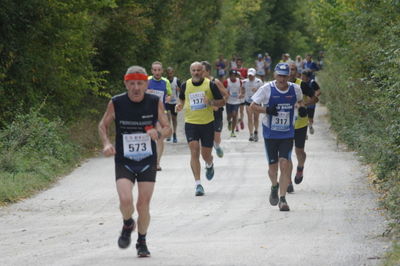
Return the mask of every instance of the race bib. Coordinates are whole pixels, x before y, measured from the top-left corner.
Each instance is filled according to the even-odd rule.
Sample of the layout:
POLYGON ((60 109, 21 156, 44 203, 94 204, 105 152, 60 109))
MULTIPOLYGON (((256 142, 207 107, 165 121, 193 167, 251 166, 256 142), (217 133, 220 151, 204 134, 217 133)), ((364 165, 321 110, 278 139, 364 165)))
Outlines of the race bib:
POLYGON ((238 98, 239 95, 238 92, 231 92, 231 97, 236 98, 238 98))
POLYGON ((153 153, 151 145, 151 140, 150 136, 144 133, 139 133, 135 134, 123 134, 123 145, 124 157, 135 161, 141 161, 141 160, 150 156, 154 154, 153 153))
POLYGON ((198 110, 206 108, 206 104, 204 102, 205 97, 205 93, 203 90, 202 92, 190 93, 189 96, 190 106, 191 110, 198 110))
POLYGON ((279 111, 277 116, 272 116, 271 129, 271 130, 278 131, 289 131, 290 129, 290 112, 279 111))
POLYGON ((151 94, 158 96, 163 102, 164 96, 164 92, 162 91, 150 89, 146 89, 148 90, 146 92, 150 94, 151 94))
POLYGON ((218 72, 219 77, 220 76, 224 76, 225 74, 225 70, 223 69, 219 69, 218 72))

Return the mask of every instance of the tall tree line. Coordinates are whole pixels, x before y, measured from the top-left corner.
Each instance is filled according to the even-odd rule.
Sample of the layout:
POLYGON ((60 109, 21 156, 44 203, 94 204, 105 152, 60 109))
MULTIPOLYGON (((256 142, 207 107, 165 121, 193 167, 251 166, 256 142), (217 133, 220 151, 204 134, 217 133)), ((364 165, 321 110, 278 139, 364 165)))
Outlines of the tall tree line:
POLYGON ((273 57, 278 58, 282 52, 302 53, 313 48, 313 42, 307 30, 307 23, 302 17, 303 10, 302 5, 310 1, 268 0, 213 0, 196 1, 174 0, 167 1, 157 0, 152 1, 136 0, 24 0, 20 1, 2 0, 0 6, 0 128, 10 123, 17 113, 27 113, 33 107, 41 106, 41 112, 49 118, 60 117, 67 121, 75 118, 87 107, 91 98, 101 97, 123 91, 122 76, 127 67, 133 64, 143 65, 149 70, 151 62, 157 60, 174 67, 182 78, 188 78, 190 62, 197 60, 215 60, 219 54, 229 55, 236 53, 249 58, 260 52, 268 51, 273 57), (291 37, 296 37, 297 41, 292 41, 291 37))

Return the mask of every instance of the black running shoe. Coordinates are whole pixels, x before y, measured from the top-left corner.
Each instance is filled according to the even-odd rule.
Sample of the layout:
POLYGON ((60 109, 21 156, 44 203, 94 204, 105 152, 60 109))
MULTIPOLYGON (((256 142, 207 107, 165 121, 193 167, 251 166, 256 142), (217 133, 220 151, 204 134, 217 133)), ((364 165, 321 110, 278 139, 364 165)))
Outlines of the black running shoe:
POLYGON ((302 182, 303 178, 303 171, 301 171, 297 170, 294 180, 296 184, 300 184, 302 182))
POLYGON ((271 192, 269 197, 269 201, 272 206, 276 206, 278 204, 279 200, 278 194, 279 188, 279 182, 277 185, 273 186, 271 186, 271 192))
POLYGON ((282 196, 281 198, 280 196, 279 203, 279 207, 280 211, 288 211, 290 210, 288 205, 284 196, 282 196))
POLYGON ((135 222, 132 222, 134 223, 130 226, 128 226, 124 225, 122 229, 121 234, 118 240, 118 246, 122 249, 128 248, 131 242, 131 234, 132 232, 135 228, 135 222))
POLYGON ((136 245, 137 253, 138 257, 149 257, 150 255, 150 253, 148 249, 145 241, 139 241, 141 242, 137 242, 136 245))
POLYGON ((287 188, 287 192, 289 193, 293 193, 294 192, 294 188, 292 183, 290 183, 287 188))

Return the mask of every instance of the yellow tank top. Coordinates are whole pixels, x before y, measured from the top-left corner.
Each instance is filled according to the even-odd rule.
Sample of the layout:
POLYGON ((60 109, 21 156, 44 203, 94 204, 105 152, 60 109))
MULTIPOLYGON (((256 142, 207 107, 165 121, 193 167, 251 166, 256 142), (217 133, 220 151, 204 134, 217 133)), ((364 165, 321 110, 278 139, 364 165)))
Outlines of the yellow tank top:
MULTIPOLYGON (((308 126, 308 116, 304 117, 299 117, 297 113, 295 120, 295 129, 299 129, 308 126)), ((296 79, 295 83, 301 86, 301 84, 302 80, 297 78, 296 79)), ((307 102, 307 96, 305 95, 303 95, 303 101, 306 102, 307 102)))
POLYGON ((212 107, 204 103, 205 96, 210 100, 214 99, 212 92, 210 88, 210 79, 205 78, 200 86, 194 86, 191 79, 187 80, 186 84, 184 109, 185 111, 185 122, 193 124, 208 124, 214 120, 214 116, 212 107))

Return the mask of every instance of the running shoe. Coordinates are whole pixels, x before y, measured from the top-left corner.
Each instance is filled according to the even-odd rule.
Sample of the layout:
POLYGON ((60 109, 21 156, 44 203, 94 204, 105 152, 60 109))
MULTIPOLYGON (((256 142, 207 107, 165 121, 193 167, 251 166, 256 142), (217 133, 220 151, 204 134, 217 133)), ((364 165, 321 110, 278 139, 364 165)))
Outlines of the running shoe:
POLYGON ((314 129, 312 125, 309 126, 310 134, 314 134, 314 129))
POLYGON ((273 186, 271 186, 271 192, 269 197, 269 201, 272 206, 276 206, 278 204, 279 200, 278 192, 279 190, 279 182, 277 185, 273 186))
POLYGON ((147 245, 145 241, 139 241, 136 243, 137 255, 139 257, 149 257, 150 255, 150 253, 147 247, 147 245))
POLYGON ((241 119, 240 123, 240 127, 243 131, 244 127, 244 123, 241 119))
POLYGON ((232 131, 230 136, 232 137, 236 137, 236 134, 233 132, 232 131))
POLYGON ((288 205, 284 196, 282 196, 281 198, 280 196, 279 203, 279 207, 280 211, 288 211, 290 210, 288 205))
POLYGON ((258 134, 256 133, 254 133, 254 141, 257 142, 258 140, 258 134))
POLYGON ((131 234, 132 232, 135 228, 135 222, 132 222, 134 223, 130 226, 128 226, 124 225, 122 229, 121 234, 118 240, 118 246, 122 249, 128 248, 131 242, 131 234))
POLYGON ((303 178, 303 171, 301 171, 297 170, 294 180, 296 184, 300 184, 302 182, 303 178))
POLYGON ((254 141, 254 136, 251 134, 249 138, 249 141, 254 141))
POLYGON ((173 143, 177 143, 177 138, 175 136, 173 139, 173 143))
POLYGON ((231 131, 232 129, 232 122, 230 121, 228 121, 228 130, 231 131))
POLYGON ((240 126, 236 125, 235 130, 237 132, 239 132, 239 127, 240 126))
POLYGON ((166 141, 169 142, 171 141, 171 138, 166 138, 166 141))
POLYGON ((217 147, 219 148, 215 148, 217 156, 220 158, 222 158, 224 154, 224 153, 221 147, 217 147))
POLYGON ((294 192, 294 188, 292 182, 288 185, 287 190, 288 193, 293 193, 294 192))
POLYGON ((206 177, 208 180, 212 180, 214 176, 214 168, 212 163, 211 167, 206 167, 206 177))
POLYGON ((195 196, 203 196, 205 194, 204 189, 201 184, 198 184, 196 187, 195 196))

